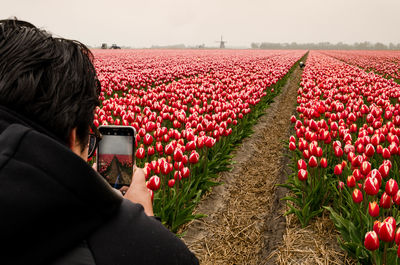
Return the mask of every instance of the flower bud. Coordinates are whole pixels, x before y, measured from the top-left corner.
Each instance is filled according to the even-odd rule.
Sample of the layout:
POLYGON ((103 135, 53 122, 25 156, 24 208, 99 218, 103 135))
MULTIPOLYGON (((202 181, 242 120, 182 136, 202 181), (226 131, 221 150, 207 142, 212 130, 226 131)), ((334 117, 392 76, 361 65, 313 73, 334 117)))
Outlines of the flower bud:
POLYGON ((353 202, 358 204, 362 202, 363 201, 363 197, 362 192, 358 189, 354 189, 353 194, 352 192, 352 196, 353 202))
POLYGON ((375 231, 370 231, 365 234, 364 244, 365 248, 371 251, 373 251, 379 248, 379 241, 378 236, 375 231))
POLYGON ((383 223, 379 230, 379 237, 382 241, 387 242, 391 242, 393 241, 395 236, 395 232, 393 228, 392 224, 385 222, 383 222, 383 223))
POLYGON ((369 205, 368 211, 370 215, 370 216, 375 217, 379 216, 379 206, 376 201, 372 201, 374 202, 370 202, 369 205))

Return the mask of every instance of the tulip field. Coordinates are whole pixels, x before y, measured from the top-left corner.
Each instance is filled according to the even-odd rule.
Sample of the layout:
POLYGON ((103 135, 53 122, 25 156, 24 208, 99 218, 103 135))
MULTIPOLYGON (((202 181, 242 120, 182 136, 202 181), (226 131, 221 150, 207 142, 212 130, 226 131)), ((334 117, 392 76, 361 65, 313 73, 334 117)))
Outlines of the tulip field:
POLYGON ((232 151, 236 149, 243 139, 253 134, 251 128, 277 95, 299 61, 307 58, 297 93, 297 106, 288 106, 296 114, 289 118, 294 128, 287 144, 290 151, 290 166, 293 172, 281 186, 288 188, 287 196, 281 199, 287 202, 288 214, 294 214, 302 227, 308 226, 312 220, 324 212, 328 213, 338 232, 340 247, 361 264, 400 264, 400 192, 399 188, 400 172, 400 51, 329 51, 223 50, 94 50, 95 64, 102 87, 100 98, 101 105, 96 109, 94 125, 130 125, 136 129, 136 165, 145 168, 147 185, 152 195, 155 213, 169 229, 176 232, 185 224, 204 215, 193 212, 201 197, 217 183, 218 173, 231 169, 232 151))
POLYGON ((231 162, 231 152, 243 138, 251 134, 251 126, 278 93, 281 85, 290 71, 306 51, 228 51, 210 50, 203 51, 147 50, 94 50, 95 64, 102 87, 100 96, 101 106, 96 109, 94 125, 130 125, 136 129, 136 164, 146 170, 147 186, 151 191, 154 202, 154 213, 174 232, 183 224, 202 215, 192 213, 201 196, 213 186, 218 172, 229 170, 231 162))
POLYGON ((312 218, 319 215, 324 211, 329 211, 332 220, 340 234, 339 242, 342 248, 362 264, 399 264, 400 250, 400 233, 399 220, 400 192, 398 184, 400 180, 400 140, 400 85, 396 82, 399 77, 400 61, 400 52, 354 51, 311 51, 308 56, 297 97, 296 115, 291 117, 295 134, 290 137, 288 146, 292 154, 294 175, 289 176, 285 185, 291 192, 284 199, 288 201, 289 213, 295 214, 303 226, 307 226, 312 218))
POLYGON ((400 51, 382 51, 378 52, 374 51, 329 51, 329 55, 330 55, 338 59, 353 65, 358 66, 368 71, 372 71, 378 74, 383 75, 387 78, 393 78, 400 81, 400 51))

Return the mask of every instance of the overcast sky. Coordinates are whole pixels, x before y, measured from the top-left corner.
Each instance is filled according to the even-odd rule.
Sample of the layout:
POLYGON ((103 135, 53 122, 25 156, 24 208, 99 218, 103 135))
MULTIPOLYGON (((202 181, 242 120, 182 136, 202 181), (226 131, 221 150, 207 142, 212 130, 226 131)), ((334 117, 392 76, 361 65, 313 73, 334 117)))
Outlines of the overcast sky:
POLYGON ((219 40, 222 34, 228 46, 242 46, 249 47, 251 42, 295 42, 299 43, 328 41, 334 43, 341 41, 347 43, 364 41, 390 43, 400 43, 400 0, 232 0, 88 0, 15 0, 1 2, 0 17, 5 19, 14 16, 32 23, 62 37, 76 39, 88 45, 97 46, 104 42, 109 44, 115 43, 121 46, 144 47, 173 44, 198 45, 203 43, 207 46, 218 45, 215 41, 219 40))
POLYGON ((122 136, 104 135, 101 142, 99 143, 100 147, 101 150, 103 154, 114 154, 131 155, 133 150, 132 149, 132 136, 122 136))

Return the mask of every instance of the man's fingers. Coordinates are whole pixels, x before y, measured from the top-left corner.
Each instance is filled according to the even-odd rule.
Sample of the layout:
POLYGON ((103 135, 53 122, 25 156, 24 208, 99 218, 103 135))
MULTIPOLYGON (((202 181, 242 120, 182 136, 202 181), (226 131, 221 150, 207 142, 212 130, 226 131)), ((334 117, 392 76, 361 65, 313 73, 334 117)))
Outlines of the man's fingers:
POLYGON ((144 173, 143 169, 134 166, 133 171, 132 182, 124 197, 135 203, 137 203, 141 204, 144 208, 145 213, 150 216, 154 216, 153 211, 152 200, 151 195, 146 185, 145 173, 144 173))
POLYGON ((94 163, 92 166, 93 170, 97 171, 97 163, 94 163))
POLYGON ((139 168, 135 166, 134 169, 132 179, 132 183, 139 184, 144 184, 145 182, 145 175, 143 169, 139 168))

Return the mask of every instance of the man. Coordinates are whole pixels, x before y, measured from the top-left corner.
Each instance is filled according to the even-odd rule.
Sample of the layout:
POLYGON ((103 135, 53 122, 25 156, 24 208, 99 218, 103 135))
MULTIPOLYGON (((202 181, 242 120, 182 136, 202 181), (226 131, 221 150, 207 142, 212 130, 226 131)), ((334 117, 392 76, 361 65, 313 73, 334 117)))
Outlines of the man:
POLYGON ((165 228, 154 218, 150 196, 145 184, 144 172, 136 167, 133 175, 132 182, 124 197, 116 192, 87 164, 89 131, 93 118, 94 109, 98 105, 99 85, 92 61, 94 56, 82 43, 55 37, 25 21, 12 20, 0 20, 0 214, 1 264, 92 264, 100 265, 137 264, 198 264, 198 260, 187 248, 183 242, 165 228))

